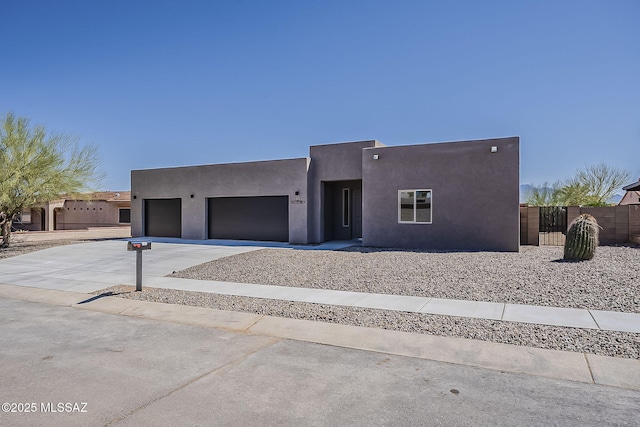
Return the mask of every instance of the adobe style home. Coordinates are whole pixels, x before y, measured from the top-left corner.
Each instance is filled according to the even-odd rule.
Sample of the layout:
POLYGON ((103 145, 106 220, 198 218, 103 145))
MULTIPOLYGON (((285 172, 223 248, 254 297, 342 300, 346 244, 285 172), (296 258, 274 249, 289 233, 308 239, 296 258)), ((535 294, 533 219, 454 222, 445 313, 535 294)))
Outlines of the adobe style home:
POLYGON ((22 212, 20 219, 14 223, 14 228, 35 231, 71 230, 86 229, 92 227, 119 226, 129 226, 131 211, 131 191, 112 192, 106 191, 82 194, 81 198, 61 196, 60 199, 38 205, 22 212))
POLYGON ((312 146, 306 158, 154 169, 132 171, 131 227, 133 237, 149 236, 194 239, 229 239, 288 242, 292 244, 310 244, 334 240, 362 239, 362 246, 451 250, 519 251, 519 137, 388 147, 375 140, 312 146))

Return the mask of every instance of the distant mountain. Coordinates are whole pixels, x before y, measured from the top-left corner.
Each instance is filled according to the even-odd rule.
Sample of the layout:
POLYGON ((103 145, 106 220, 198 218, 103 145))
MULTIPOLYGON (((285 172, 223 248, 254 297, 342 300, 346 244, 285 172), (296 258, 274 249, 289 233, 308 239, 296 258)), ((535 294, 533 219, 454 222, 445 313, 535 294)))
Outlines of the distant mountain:
MULTIPOLYGON (((538 187, 528 184, 523 184, 521 185, 520 186, 520 193, 519 200, 520 198, 520 203, 525 203, 528 195, 530 191, 538 187)), ((545 189, 552 192, 552 188, 548 187, 544 187, 540 189, 545 189)))
POLYGON ((528 184, 523 184, 519 186, 520 190, 520 195, 519 197, 520 203, 524 203, 528 193, 534 188, 532 185, 528 184))

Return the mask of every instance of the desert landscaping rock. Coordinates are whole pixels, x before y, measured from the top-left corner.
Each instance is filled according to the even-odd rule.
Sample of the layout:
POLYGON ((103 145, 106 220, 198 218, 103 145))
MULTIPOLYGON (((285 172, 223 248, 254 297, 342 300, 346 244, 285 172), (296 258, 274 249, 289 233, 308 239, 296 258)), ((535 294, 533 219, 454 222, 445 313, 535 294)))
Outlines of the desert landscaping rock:
MULTIPOLYGON (((640 271, 637 267, 640 256, 640 246, 631 245, 598 247, 594 260, 583 262, 563 262, 563 247, 540 246, 523 246, 518 253, 406 251, 353 247, 338 251, 315 251, 266 249, 224 258, 174 273, 173 277, 196 279, 415 296, 629 312, 640 313, 640 271)), ((361 308, 357 308, 172 290, 146 288, 142 293, 128 292, 131 287, 116 287, 108 289, 122 297, 177 304, 183 304, 276 316, 498 342, 504 343, 628 358, 640 358, 640 334, 519 323, 361 308)))
MULTIPOLYGON (((520 253, 399 251, 363 248, 350 248, 340 251, 307 251, 283 249, 267 249, 229 257, 203 264, 175 273, 174 277, 367 292, 592 309, 638 313, 640 304, 640 246, 618 246, 614 247, 598 247, 594 260, 577 263, 562 262, 562 247, 522 247, 520 253)), ((132 286, 117 286, 99 292, 112 292, 121 297, 166 303, 189 305, 275 316, 481 340, 618 357, 640 359, 640 334, 561 327, 383 310, 337 306, 164 289, 144 288, 144 292, 132 292, 132 286)), ((0 258, 78 241, 58 241, 52 242, 17 242, 8 249, 0 251, 0 258)))
POLYGON ((564 262, 562 246, 522 246, 519 253, 404 251, 353 247, 338 251, 329 251, 266 249, 225 258, 196 266, 171 275, 182 278, 364 292, 481 301, 640 313, 640 247, 635 245, 598 247, 593 260, 580 262, 564 262))

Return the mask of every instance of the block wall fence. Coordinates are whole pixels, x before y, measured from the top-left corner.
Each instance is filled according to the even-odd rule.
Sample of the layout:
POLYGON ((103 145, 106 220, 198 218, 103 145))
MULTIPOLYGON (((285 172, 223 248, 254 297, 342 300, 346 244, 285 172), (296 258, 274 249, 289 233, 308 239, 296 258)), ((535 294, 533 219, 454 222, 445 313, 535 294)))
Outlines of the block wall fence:
MULTIPOLYGON (((567 208, 567 224, 570 224, 575 218, 581 214, 586 213, 594 216, 602 229, 600 231, 600 245, 611 245, 631 242, 640 243, 640 205, 624 205, 620 206, 600 207, 582 207, 572 206, 567 208)), ((520 237, 522 245, 539 245, 539 207, 520 207, 520 237)))

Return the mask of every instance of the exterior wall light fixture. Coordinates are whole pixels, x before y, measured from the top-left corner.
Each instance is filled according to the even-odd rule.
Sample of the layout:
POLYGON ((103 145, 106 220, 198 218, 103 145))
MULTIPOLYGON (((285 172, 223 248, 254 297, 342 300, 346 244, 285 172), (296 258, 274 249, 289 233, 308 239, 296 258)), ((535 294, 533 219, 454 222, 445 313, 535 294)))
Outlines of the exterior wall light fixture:
POLYGON ((374 154, 373 157, 374 160, 378 160, 379 159, 379 155, 378 154, 374 154))
POLYGON ((496 153, 498 151, 498 147, 496 146, 491 146, 491 153, 496 153))

